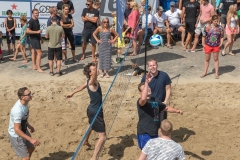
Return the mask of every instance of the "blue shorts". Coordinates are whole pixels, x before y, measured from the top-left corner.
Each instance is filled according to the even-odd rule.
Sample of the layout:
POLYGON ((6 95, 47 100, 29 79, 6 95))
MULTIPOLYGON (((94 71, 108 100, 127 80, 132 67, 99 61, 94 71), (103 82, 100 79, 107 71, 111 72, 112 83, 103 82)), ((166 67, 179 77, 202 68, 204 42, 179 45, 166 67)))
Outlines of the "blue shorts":
POLYGON ((137 135, 138 145, 141 150, 142 150, 146 144, 150 139, 157 138, 158 136, 159 135, 151 136, 147 134, 139 134, 137 135))

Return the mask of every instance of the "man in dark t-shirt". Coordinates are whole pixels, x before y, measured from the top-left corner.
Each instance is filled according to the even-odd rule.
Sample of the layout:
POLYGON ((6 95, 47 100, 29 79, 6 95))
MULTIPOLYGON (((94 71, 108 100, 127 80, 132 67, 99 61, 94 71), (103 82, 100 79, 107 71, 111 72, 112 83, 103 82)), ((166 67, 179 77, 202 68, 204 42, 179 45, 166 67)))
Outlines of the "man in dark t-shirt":
POLYGON ((181 11, 185 2, 189 2, 191 0, 179 0, 179 8, 181 11))
POLYGON ((220 19, 222 27, 225 28, 225 27, 227 23, 227 19, 226 21, 227 14, 229 10, 230 5, 234 5, 232 4, 236 5, 235 7, 237 8, 237 0, 222 0, 222 2, 220 4, 220 9, 222 9, 221 19, 220 19))
POLYGON ((84 23, 84 28, 82 32, 83 43, 82 46, 82 56, 80 60, 84 60, 85 58, 85 53, 87 45, 89 41, 89 39, 91 40, 92 48, 92 61, 94 62, 96 59, 95 60, 96 43, 97 43, 94 37, 93 38, 93 33, 96 29, 98 26, 97 24, 99 16, 99 11, 97 9, 93 8, 93 1, 91 0, 87 0, 86 4, 87 8, 84 8, 82 12, 82 20, 84 23))
POLYGON ((50 26, 51 26, 52 22, 52 17, 57 17, 57 23, 60 27, 60 23, 61 17, 60 18, 57 14, 57 8, 54 6, 50 7, 49 10, 50 16, 47 22, 47 27, 50 26))
POLYGON ((183 14, 183 22, 185 22, 186 28, 186 32, 188 33, 186 41, 184 48, 185 51, 189 51, 188 50, 187 48, 189 43, 191 43, 191 40, 194 33, 195 29, 197 25, 197 15, 199 15, 200 7, 200 3, 195 1, 196 0, 190 0, 189 2, 185 2, 183 5, 182 16, 183 14))
POLYGON ((73 4, 70 0, 61 0, 63 1, 59 1, 57 4, 57 7, 58 13, 62 13, 62 8, 64 4, 68 4, 69 8, 69 14, 71 14, 71 15, 75 12, 73 4))
POLYGON ((32 48, 32 59, 33 69, 36 70, 41 73, 44 72, 40 67, 41 65, 41 59, 42 53, 40 41, 43 43, 43 40, 41 36, 42 30, 40 28, 40 23, 38 19, 39 14, 38 9, 33 9, 32 12, 32 17, 28 22, 27 33, 29 34, 31 46, 32 48))
POLYGON ((124 24, 127 25, 128 23, 128 17, 130 14, 132 10, 130 7, 130 2, 131 4, 132 0, 127 0, 126 7, 124 14, 124 24))
POLYGON ((137 137, 140 150, 144 147, 148 140, 159 137, 158 136, 158 129, 160 125, 161 122, 163 121, 163 117, 161 117, 160 112, 163 111, 167 111, 167 112, 183 114, 184 113, 180 110, 175 109, 170 106, 167 106, 158 99, 154 97, 152 97, 152 93, 150 88, 149 83, 153 77, 152 77, 149 72, 146 76, 146 81, 141 83, 138 85, 138 89, 141 93, 140 94, 140 98, 137 102, 137 106, 139 119, 137 127, 137 137))

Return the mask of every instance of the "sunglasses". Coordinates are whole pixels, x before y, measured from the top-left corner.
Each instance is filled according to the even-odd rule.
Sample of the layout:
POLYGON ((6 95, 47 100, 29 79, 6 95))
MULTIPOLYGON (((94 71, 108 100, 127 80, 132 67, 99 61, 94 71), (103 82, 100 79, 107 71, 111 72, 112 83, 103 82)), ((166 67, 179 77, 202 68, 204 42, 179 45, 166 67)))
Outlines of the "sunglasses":
POLYGON ((86 6, 90 6, 90 4, 86 3, 86 6))
POLYGON ((103 23, 110 23, 105 21, 104 21, 103 23))
POLYGON ((23 95, 23 96, 27 96, 30 97, 32 95, 31 90, 27 95, 23 95))

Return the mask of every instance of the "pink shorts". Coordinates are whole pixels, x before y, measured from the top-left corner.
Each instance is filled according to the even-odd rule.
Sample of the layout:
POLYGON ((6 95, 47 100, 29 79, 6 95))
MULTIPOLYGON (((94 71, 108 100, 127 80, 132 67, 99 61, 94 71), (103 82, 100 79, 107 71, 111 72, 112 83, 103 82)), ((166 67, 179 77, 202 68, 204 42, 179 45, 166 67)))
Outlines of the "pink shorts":
POLYGON ((235 28, 233 28, 233 32, 230 30, 228 26, 226 26, 226 30, 225 28, 226 32, 227 35, 236 34, 237 33, 237 29, 235 28))

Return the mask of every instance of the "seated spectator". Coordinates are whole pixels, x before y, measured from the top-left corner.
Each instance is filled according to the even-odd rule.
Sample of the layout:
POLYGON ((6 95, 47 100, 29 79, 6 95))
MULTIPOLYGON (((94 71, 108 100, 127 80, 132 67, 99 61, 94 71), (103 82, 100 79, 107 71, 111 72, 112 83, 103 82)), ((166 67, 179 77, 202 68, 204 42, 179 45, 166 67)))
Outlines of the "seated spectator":
POLYGON ((145 34, 145 28, 148 27, 148 34, 151 34, 149 35, 153 34, 154 26, 154 18, 151 14, 150 11, 151 13, 151 6, 148 6, 148 26, 146 26, 146 15, 145 13, 142 17, 142 29, 138 31, 138 39, 139 41, 138 46, 138 50, 139 50, 142 44, 145 34))
POLYGON ((154 159, 159 160, 183 160, 186 158, 185 157, 183 149, 180 144, 179 144, 175 142, 171 139, 171 135, 173 128, 172 123, 168 120, 166 119, 161 122, 161 125, 158 131, 159 138, 150 139, 142 150, 142 152, 138 160, 147 160, 145 159, 152 160, 154 159))
POLYGON ((163 10, 162 6, 159 6, 158 9, 158 11, 154 16, 156 24, 154 31, 154 34, 162 33, 166 33, 167 35, 167 47, 172 49, 172 46, 170 44, 171 32, 168 20, 167 21, 167 17, 166 15, 163 11, 163 10))
POLYGON ((181 36, 181 43, 184 48, 185 31, 185 29, 180 22, 180 18, 182 11, 176 8, 175 7, 175 3, 173 0, 170 4, 171 9, 166 12, 165 13, 170 24, 170 28, 171 32, 176 31, 180 31, 182 33, 181 36))

